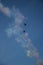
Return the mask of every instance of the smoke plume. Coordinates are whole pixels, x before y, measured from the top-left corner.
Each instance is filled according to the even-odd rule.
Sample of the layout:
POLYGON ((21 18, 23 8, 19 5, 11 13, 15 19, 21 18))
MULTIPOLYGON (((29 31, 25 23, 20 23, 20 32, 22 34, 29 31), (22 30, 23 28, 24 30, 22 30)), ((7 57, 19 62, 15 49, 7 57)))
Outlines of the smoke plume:
POLYGON ((14 21, 13 25, 11 24, 12 25, 5 30, 7 31, 5 31, 9 38, 10 37, 13 35, 14 35, 15 39, 17 42, 17 44, 18 42, 23 49, 24 47, 24 51, 25 51, 27 56, 30 57, 34 57, 36 60, 37 64, 42 65, 43 65, 43 63, 40 59, 39 53, 37 49, 33 44, 30 38, 29 37, 27 32, 25 33, 23 33, 23 28, 21 26, 24 21, 26 17, 24 17, 18 9, 13 7, 11 11, 8 7, 4 7, 3 4, 0 3, 0 11, 4 13, 6 15, 14 18, 13 21, 14 21))

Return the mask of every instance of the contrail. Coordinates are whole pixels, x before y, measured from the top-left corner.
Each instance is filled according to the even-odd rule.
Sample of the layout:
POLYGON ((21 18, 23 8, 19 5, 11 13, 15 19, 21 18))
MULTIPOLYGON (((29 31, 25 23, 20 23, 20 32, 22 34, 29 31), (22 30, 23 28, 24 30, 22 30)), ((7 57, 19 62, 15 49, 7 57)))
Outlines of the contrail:
POLYGON ((22 48, 23 48, 26 53, 27 56, 30 57, 34 57, 36 59, 36 63, 39 65, 43 65, 43 63, 40 59, 39 53, 37 49, 33 44, 30 38, 29 37, 27 32, 25 32, 24 34, 23 29, 21 26, 24 21, 26 18, 27 17, 24 17, 18 9, 13 7, 11 10, 7 7, 4 7, 0 2, 0 11, 7 15, 8 16, 12 17, 14 22, 13 21, 13 25, 12 23, 11 26, 7 28, 5 32, 7 33, 8 37, 12 37, 10 36, 14 35, 15 39, 17 42, 18 43, 19 43, 22 48))

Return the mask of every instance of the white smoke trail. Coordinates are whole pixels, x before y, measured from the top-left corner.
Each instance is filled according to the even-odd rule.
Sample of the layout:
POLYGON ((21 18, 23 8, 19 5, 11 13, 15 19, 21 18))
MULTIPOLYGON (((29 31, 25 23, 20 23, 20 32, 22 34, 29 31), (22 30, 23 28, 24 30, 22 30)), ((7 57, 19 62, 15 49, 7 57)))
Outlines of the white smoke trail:
POLYGON ((11 13, 8 7, 4 7, 2 3, 0 3, 0 11, 4 13, 5 14, 10 17, 11 15, 11 13))
POLYGON ((27 56, 29 52, 30 56, 34 56, 32 55, 37 56, 38 56, 38 54, 37 50, 33 44, 32 43, 30 38, 28 38, 28 33, 23 33, 23 30, 20 25, 21 25, 25 18, 21 13, 14 8, 13 8, 12 12, 13 12, 12 16, 16 19, 14 19, 15 25, 12 27, 8 28, 6 32, 7 32, 8 35, 12 35, 12 33, 15 37, 15 40, 20 43, 22 44, 20 45, 26 49, 27 56), (31 52, 30 53, 30 51, 31 51, 31 52))
POLYGON ((35 47, 32 43, 30 38, 28 38, 28 33, 23 33, 23 29, 20 27, 22 26, 20 26, 23 21, 22 18, 20 21, 18 16, 22 14, 19 13, 19 15, 17 15, 17 12, 14 16, 14 13, 13 15, 15 18, 14 22, 15 20, 15 25, 12 27, 8 28, 6 32, 7 32, 8 36, 11 35, 9 36, 14 35, 15 39, 17 42, 18 43, 23 47, 25 51, 27 56, 30 57, 35 57, 38 61, 39 57, 39 53, 38 53, 36 48, 35 47), (16 14, 17 16, 16 18, 15 16, 16 14))
POLYGON ((36 61, 40 64, 42 63, 40 61, 39 63, 39 58, 40 60, 39 55, 39 54, 36 47, 33 45, 30 38, 28 38, 28 33, 26 32, 27 33, 23 33, 23 28, 22 30, 21 24, 24 22, 25 18, 20 12, 20 11, 15 8, 14 7, 11 11, 10 9, 5 7, 0 3, 0 10, 5 14, 8 16, 10 16, 14 18, 14 22, 13 25, 11 25, 7 30, 6 28, 6 32, 9 37, 13 35, 15 36, 15 40, 23 47, 25 51, 27 56, 30 57, 35 57, 36 61))

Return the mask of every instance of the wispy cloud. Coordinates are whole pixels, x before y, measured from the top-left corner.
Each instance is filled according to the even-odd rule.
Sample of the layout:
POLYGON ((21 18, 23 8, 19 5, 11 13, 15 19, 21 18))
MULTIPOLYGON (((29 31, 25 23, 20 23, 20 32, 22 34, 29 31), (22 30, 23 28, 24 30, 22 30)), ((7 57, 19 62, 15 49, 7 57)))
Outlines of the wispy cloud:
POLYGON ((4 7, 2 3, 0 3, 0 11, 7 15, 7 16, 11 16, 11 13, 8 7, 4 7))
POLYGON ((28 33, 26 32, 27 33, 23 33, 23 29, 22 29, 21 25, 24 21, 25 17, 20 13, 20 11, 15 8, 12 8, 12 13, 11 11, 12 16, 14 19, 13 27, 11 24, 11 28, 10 26, 6 31, 8 35, 9 36, 10 36, 14 35, 15 37, 15 41, 16 39, 17 43, 21 43, 20 44, 24 49, 26 53, 26 54, 28 57, 32 57, 32 56, 39 59, 39 55, 36 48, 35 47, 32 43, 30 38, 28 38, 28 33))
POLYGON ((12 13, 15 20, 14 20, 16 25, 20 25, 24 20, 25 18, 21 13, 19 10, 20 9, 18 9, 14 7, 13 6, 12 11, 14 13, 12 13))
POLYGON ((0 2, 0 11, 1 11, 8 16, 10 16, 14 18, 13 21, 14 21, 12 26, 12 23, 11 26, 8 27, 5 32, 7 33, 8 37, 11 37, 13 34, 15 37, 15 41, 16 39, 17 43, 21 43, 20 44, 24 49, 26 53, 27 56, 30 57, 35 57, 36 58, 38 63, 40 62, 38 62, 39 58, 39 54, 36 47, 35 47, 31 41, 31 39, 27 37, 30 37, 27 35, 30 35, 26 32, 27 33, 23 33, 23 30, 21 26, 21 23, 23 23, 26 17, 25 17, 21 14, 19 10, 13 7, 11 11, 8 7, 4 7, 0 2))

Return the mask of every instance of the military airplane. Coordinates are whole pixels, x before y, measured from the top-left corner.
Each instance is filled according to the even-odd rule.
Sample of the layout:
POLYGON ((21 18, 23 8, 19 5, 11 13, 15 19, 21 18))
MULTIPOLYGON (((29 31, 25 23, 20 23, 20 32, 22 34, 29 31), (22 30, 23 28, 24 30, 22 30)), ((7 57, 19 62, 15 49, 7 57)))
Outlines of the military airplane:
POLYGON ((24 27, 25 26, 28 24, 24 23, 24 27))

